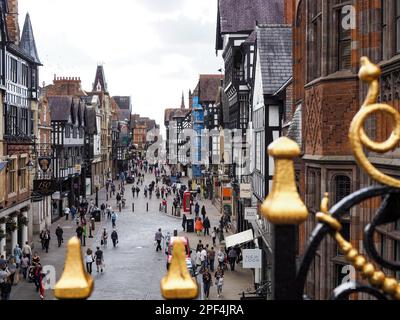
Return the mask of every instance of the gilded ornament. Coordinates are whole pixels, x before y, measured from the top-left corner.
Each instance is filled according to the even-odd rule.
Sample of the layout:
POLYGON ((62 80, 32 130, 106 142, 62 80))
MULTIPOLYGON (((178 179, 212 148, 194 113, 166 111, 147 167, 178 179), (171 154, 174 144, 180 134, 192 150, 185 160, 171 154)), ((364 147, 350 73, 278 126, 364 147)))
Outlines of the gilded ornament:
POLYGON ((261 210, 262 214, 267 218, 270 223, 278 225, 297 225, 306 221, 308 216, 308 210, 301 199, 296 186, 294 166, 294 158, 299 156, 301 152, 299 146, 293 141, 285 137, 281 137, 269 145, 268 150, 269 155, 275 159, 275 173, 271 190, 268 196, 262 205, 261 210))
POLYGON ((186 262, 185 247, 184 242, 178 239, 173 242, 173 254, 171 262, 169 268, 168 273, 161 281, 161 292, 163 297, 168 300, 181 299, 195 299, 198 295, 198 287, 194 280, 192 279, 187 267, 186 262))
POLYGON ((84 267, 80 240, 76 237, 74 237, 69 240, 67 250, 67 254, 63 273, 60 279, 57 283, 54 290, 55 297, 58 299, 71 300, 80 300, 87 299, 91 295, 94 286, 94 282, 91 276, 86 271, 84 267))
POLYGON ((355 157, 359 165, 375 180, 385 185, 400 188, 400 180, 387 175, 383 173, 373 166, 368 159, 364 151, 364 147, 378 153, 384 153, 395 149, 400 141, 400 114, 396 109, 389 105, 376 103, 379 92, 379 84, 378 80, 381 73, 380 68, 374 64, 366 57, 361 57, 361 66, 359 74, 359 78, 363 81, 367 82, 369 86, 368 94, 364 103, 359 111, 354 118, 350 126, 349 137, 350 143, 355 157), (372 141, 366 134, 364 130, 364 124, 368 117, 375 113, 385 113, 390 116, 393 122, 394 126, 393 132, 387 140, 383 142, 372 141))

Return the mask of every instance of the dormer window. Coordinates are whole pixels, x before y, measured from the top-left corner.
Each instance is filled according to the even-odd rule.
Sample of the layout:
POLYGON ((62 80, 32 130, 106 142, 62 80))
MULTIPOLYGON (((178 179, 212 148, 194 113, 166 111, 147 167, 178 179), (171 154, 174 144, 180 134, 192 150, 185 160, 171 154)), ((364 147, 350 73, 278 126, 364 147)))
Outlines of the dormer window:
POLYGON ((96 89, 99 93, 102 89, 100 82, 98 82, 96 89))

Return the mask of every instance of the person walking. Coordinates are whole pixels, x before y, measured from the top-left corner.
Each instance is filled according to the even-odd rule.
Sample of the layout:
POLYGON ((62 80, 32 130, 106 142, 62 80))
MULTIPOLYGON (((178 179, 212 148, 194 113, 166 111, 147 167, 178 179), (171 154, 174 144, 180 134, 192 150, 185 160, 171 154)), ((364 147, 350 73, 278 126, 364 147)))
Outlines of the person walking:
POLYGON ((215 263, 215 259, 216 253, 214 249, 214 247, 210 247, 212 248, 208 251, 208 261, 209 267, 211 272, 214 272, 215 263))
POLYGON ((115 228, 116 226, 116 222, 117 216, 115 212, 113 212, 111 216, 112 224, 112 228, 115 228))
POLYGON ((203 278, 203 287, 204 291, 205 299, 209 299, 210 287, 211 287, 212 279, 211 273, 209 272, 208 268, 205 268, 202 278, 203 278))
POLYGON ((39 237, 41 241, 42 250, 46 249, 45 248, 45 229, 43 229, 40 233, 39 237))
POLYGON ((158 250, 162 251, 161 242, 164 237, 161 231, 161 227, 158 231, 159 232, 156 232, 155 236, 155 240, 157 244, 156 248, 156 252, 160 251, 158 250))
POLYGON ((206 214, 206 210, 204 205, 203 204, 201 211, 202 216, 203 218, 203 222, 205 220, 206 214))
POLYGON ((100 207, 101 213, 104 218, 105 216, 105 214, 106 206, 103 202, 100 207))
POLYGON ((81 225, 77 225, 79 226, 76 229, 76 234, 79 239, 82 245, 82 241, 83 229, 81 225))
POLYGON ((64 213, 67 221, 68 219, 69 221, 70 208, 68 206, 64 209, 64 213))
POLYGON ((82 231, 83 246, 86 246, 87 229, 87 227, 86 220, 82 225, 83 233, 82 231))
POLYGON ((204 248, 201 251, 201 266, 202 270, 205 270, 206 269, 208 265, 207 266, 208 260, 208 256, 206 248, 202 247, 204 248))
POLYGON ((22 250, 19 245, 20 244, 16 244, 15 249, 14 247, 13 253, 15 260, 17 268, 17 270, 20 266, 22 257, 22 250))
POLYGON ((213 246, 216 246, 216 240, 217 230, 215 226, 211 234, 212 239, 213 243, 213 246))
POLYGON ((51 240, 50 232, 47 228, 44 233, 44 248, 46 251, 46 253, 48 253, 50 240, 51 240))
POLYGON ((1 300, 5 300, 3 301, 9 300, 12 288, 10 281, 11 272, 9 270, 6 263, 2 263, 0 266, 0 286, 1 296, 1 300))
POLYGON ((199 249, 197 249, 196 252, 195 260, 196 270, 200 268, 201 268, 201 250, 199 249))
POLYGON ((34 272, 34 280, 36 288, 36 292, 39 292, 40 299, 44 300, 44 292, 43 281, 42 281, 44 276, 42 266, 39 262, 35 265, 34 272))
POLYGON ((214 276, 215 276, 215 281, 217 288, 217 292, 219 298, 221 296, 224 282, 224 270, 219 266, 218 266, 214 276))
POLYGON ((222 269, 223 270, 224 270, 225 258, 225 254, 222 250, 221 248, 220 248, 217 253, 218 267, 222 269))
POLYGON ((199 216, 200 210, 200 204, 199 206, 198 202, 196 202, 195 207, 195 217, 197 218, 199 216))
POLYGON ((228 257, 231 269, 231 271, 233 271, 235 270, 235 266, 238 255, 237 254, 237 250, 236 252, 235 248, 231 247, 229 251, 228 252, 228 257))
POLYGON ((204 236, 209 235, 210 235, 209 232, 210 226, 211 228, 210 222, 208 217, 206 216, 203 222, 204 232, 204 236))
POLYGON ((29 259, 26 254, 23 253, 23 255, 21 261, 20 267, 22 274, 25 280, 27 277, 27 272, 29 265, 29 259))
POLYGON ((91 276, 92 272, 92 264, 94 261, 93 253, 91 249, 89 247, 86 252, 85 259, 86 265, 86 269, 87 271, 91 276))
POLYGON ((198 218, 195 225, 195 229, 198 237, 199 235, 200 237, 202 230, 203 232, 203 224, 201 218, 198 218))
POLYGON ((102 244, 105 248, 107 245, 108 234, 106 228, 104 228, 102 233, 101 240, 101 246, 102 244))
POLYGON ((29 263, 31 262, 32 250, 30 246, 29 245, 28 241, 26 241, 22 250, 23 254, 24 254, 28 257, 29 261, 29 263))
POLYGON ((111 205, 108 205, 106 211, 107 209, 107 218, 110 219, 111 219, 112 212, 112 208, 111 205))
POLYGON ((137 185, 136 190, 136 196, 138 199, 139 195, 140 189, 137 185))
POLYGON ((117 193, 116 199, 117 203, 117 206, 119 206, 122 198, 120 194, 121 193, 117 193))
POLYGON ((203 248, 204 247, 201 240, 199 240, 197 246, 196 247, 196 251, 201 251, 203 248))
POLYGON ((18 274, 17 269, 18 271, 16 260, 14 256, 12 255, 11 254, 7 262, 7 266, 11 274, 10 277, 10 282, 12 286, 13 286, 18 283, 18 274))
POLYGON ((224 239, 224 234, 223 229, 219 229, 218 236, 220 245, 224 240, 225 238, 224 239))
POLYGON ((100 250, 100 247, 97 247, 97 251, 95 252, 95 256, 97 272, 99 272, 99 268, 102 274, 103 273, 104 259, 104 255, 102 250, 100 250))
POLYGON ((187 219, 186 214, 183 214, 182 223, 183 230, 185 233, 186 229, 187 219))
POLYGON ((60 225, 58 225, 55 232, 58 242, 58 247, 60 247, 63 241, 63 230, 60 225))
POLYGON ((118 235, 116 230, 115 228, 111 234, 111 238, 113 243, 113 247, 117 247, 116 246, 118 243, 118 235))

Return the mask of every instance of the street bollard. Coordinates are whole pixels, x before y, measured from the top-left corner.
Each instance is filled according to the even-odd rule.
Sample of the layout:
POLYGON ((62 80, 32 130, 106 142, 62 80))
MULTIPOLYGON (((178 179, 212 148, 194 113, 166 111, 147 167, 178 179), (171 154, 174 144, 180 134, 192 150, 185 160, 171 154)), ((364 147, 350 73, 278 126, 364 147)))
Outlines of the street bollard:
POLYGON ((165 205, 165 212, 167 215, 167 205, 165 205))
POLYGON ((159 206, 159 210, 161 213, 162 209, 162 204, 160 202, 159 206))
POLYGON ((177 237, 178 235, 178 230, 175 229, 174 232, 174 237, 177 237))
POLYGON ((149 206, 147 202, 146 206, 146 210, 148 213, 149 209, 149 206))
POLYGON ((108 192, 106 192, 106 201, 108 201, 109 197, 108 196, 108 192))
POLYGON ((132 211, 134 214, 134 203, 132 203, 132 211))

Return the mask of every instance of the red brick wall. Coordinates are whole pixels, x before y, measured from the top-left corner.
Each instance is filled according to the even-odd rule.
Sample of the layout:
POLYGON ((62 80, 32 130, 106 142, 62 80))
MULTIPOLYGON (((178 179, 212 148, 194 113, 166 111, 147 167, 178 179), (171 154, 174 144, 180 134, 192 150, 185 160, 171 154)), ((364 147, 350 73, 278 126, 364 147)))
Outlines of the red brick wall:
POLYGON ((20 32, 18 20, 18 0, 7 0, 9 9, 9 13, 6 16, 6 21, 8 32, 9 37, 11 41, 18 45, 19 44, 20 36, 20 32))
POLYGON ((359 108, 358 93, 358 80, 341 80, 339 81, 328 81, 316 84, 310 87, 305 90, 305 101, 303 111, 303 118, 305 142, 305 153, 309 155, 347 155, 352 154, 348 138, 348 129, 353 118, 359 108))

